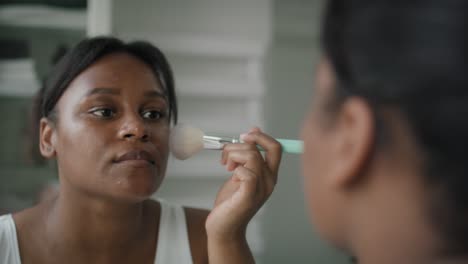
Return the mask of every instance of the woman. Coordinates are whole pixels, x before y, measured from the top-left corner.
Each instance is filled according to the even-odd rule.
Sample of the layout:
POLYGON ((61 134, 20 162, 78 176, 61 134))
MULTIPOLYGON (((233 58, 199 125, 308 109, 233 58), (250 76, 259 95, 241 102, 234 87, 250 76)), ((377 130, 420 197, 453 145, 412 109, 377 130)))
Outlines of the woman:
POLYGON ((309 113, 304 122, 302 134, 305 141, 305 153, 303 157, 306 197, 309 203, 311 218, 324 239, 355 256, 358 262, 363 264, 408 263, 468 263, 468 164, 465 159, 468 146, 468 44, 468 1, 462 0, 330 0, 326 11, 323 38, 324 57, 318 67, 316 89, 309 113))
POLYGON ((192 263, 246 263, 254 262, 244 235, 249 221, 273 190, 281 156, 279 143, 256 128, 244 136, 244 144, 227 145, 223 151, 222 162, 233 175, 220 190, 212 212, 191 208, 183 208, 149 198, 160 186, 164 177, 169 152, 168 141, 172 121, 177 122, 177 109, 173 78, 170 67, 163 54, 156 47, 144 42, 124 43, 114 38, 101 37, 83 40, 59 61, 40 93, 40 152, 45 158, 56 159, 60 184, 59 195, 32 208, 0 218, 0 263, 192 263), (264 160, 255 144, 262 146, 268 152, 264 160))

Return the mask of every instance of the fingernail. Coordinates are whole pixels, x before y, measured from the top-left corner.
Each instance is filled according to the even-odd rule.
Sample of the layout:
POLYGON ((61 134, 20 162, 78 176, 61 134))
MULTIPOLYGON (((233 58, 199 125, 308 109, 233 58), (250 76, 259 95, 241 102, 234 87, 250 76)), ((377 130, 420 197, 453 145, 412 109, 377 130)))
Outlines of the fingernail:
POLYGON ((262 130, 258 127, 255 127, 251 128, 249 132, 251 133, 254 132, 261 132, 262 130))
POLYGON ((240 138, 241 140, 245 140, 245 139, 248 135, 248 133, 242 133, 241 135, 240 133, 240 138))

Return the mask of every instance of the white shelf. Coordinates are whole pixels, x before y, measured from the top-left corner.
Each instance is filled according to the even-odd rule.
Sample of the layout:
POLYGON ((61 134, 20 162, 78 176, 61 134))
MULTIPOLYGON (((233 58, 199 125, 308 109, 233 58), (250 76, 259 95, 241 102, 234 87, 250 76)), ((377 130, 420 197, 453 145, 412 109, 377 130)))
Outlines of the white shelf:
POLYGON ((180 54, 201 54, 208 56, 255 57, 261 56, 267 50, 266 45, 270 42, 271 34, 270 11, 272 7, 269 0, 258 0, 254 1, 248 0, 199 0, 195 1, 177 0, 140 0, 137 5, 131 1, 114 1, 110 20, 112 33, 127 39, 148 39, 160 47, 166 52, 174 51, 180 54))
POLYGON ((0 24, 12 26, 20 26, 36 28, 37 27, 85 30, 87 22, 87 15, 86 10, 80 10, 51 7, 40 5, 7 5, 0 8, 0 24))
POLYGON ((233 57, 219 57, 196 55, 189 55, 169 53, 168 58, 173 67, 176 80, 176 84, 179 94, 189 96, 214 97, 224 98, 228 97, 235 98, 255 98, 263 95, 263 89, 260 64, 258 59, 233 57))
POLYGON ((34 65, 34 61, 31 59, 11 59, 7 60, 0 60, 0 95, 23 96, 32 96, 36 93, 39 88, 39 83, 35 76, 34 65))
POLYGON ((253 125, 260 125, 255 122, 262 119, 259 112, 252 108, 252 104, 255 105, 260 106, 260 101, 255 101, 251 104, 248 98, 221 98, 185 97, 181 96, 179 102, 180 117, 179 121, 182 123, 186 123, 198 127, 207 133, 218 133, 225 136, 231 135, 232 136, 245 132, 253 125))
POLYGON ((255 85, 244 82, 227 82, 209 80, 191 79, 181 77, 183 78, 176 79, 176 91, 178 92, 178 96, 194 97, 198 97, 216 99, 254 99, 262 96, 263 92, 258 85, 255 85))
POLYGON ((165 52, 192 55, 197 55, 213 57, 255 58, 260 58, 264 56, 267 49, 266 43, 254 40, 235 38, 231 38, 223 36, 191 34, 189 33, 179 34, 162 33, 152 34, 144 31, 140 32, 128 32, 119 33, 118 36, 127 40, 147 40, 156 45, 165 52))

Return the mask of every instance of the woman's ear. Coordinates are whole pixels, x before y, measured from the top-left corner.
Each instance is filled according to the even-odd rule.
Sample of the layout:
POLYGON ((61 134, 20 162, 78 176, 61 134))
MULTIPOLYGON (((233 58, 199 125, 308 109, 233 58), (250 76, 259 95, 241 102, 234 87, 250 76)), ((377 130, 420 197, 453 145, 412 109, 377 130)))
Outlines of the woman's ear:
POLYGON ((45 118, 41 118, 40 123, 39 130, 40 128, 39 135, 39 145, 40 151, 43 157, 47 158, 51 158, 55 156, 56 155, 55 144, 55 129, 54 125, 49 119, 45 118))
POLYGON ((335 165, 332 167, 334 182, 342 187, 346 187, 359 181, 366 176, 364 172, 370 160, 374 146, 375 130, 375 126, 372 109, 364 99, 357 97, 349 97, 338 110, 338 114, 335 125, 334 139, 331 146, 334 153, 335 161, 335 165))

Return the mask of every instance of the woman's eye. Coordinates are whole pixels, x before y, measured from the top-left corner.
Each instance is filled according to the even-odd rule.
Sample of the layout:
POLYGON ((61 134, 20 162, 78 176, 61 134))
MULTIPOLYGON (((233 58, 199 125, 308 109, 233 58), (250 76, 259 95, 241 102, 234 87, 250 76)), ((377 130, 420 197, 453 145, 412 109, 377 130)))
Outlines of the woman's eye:
POLYGON ((153 110, 151 111, 146 111, 142 113, 142 117, 145 119, 156 120, 160 119, 164 117, 164 113, 160 111, 157 111, 153 110))
POLYGON ((92 114, 99 117, 106 118, 110 118, 114 116, 115 115, 115 111, 109 108, 102 108, 100 109, 96 109, 91 111, 92 114))

